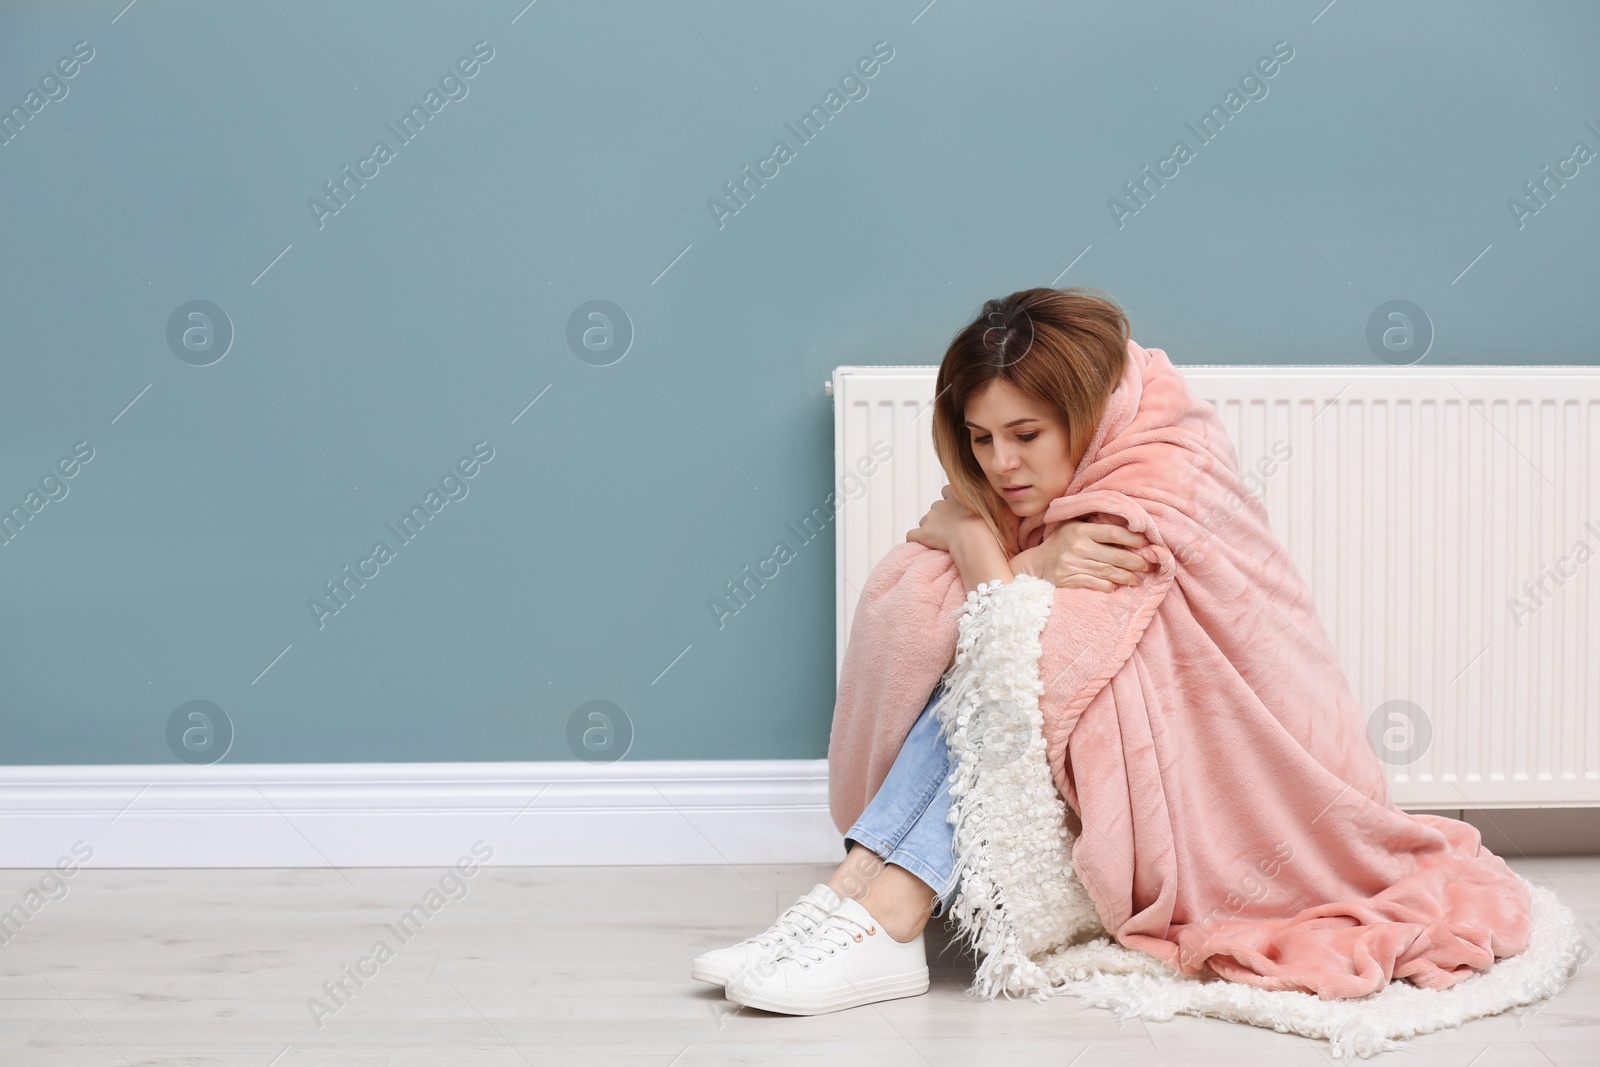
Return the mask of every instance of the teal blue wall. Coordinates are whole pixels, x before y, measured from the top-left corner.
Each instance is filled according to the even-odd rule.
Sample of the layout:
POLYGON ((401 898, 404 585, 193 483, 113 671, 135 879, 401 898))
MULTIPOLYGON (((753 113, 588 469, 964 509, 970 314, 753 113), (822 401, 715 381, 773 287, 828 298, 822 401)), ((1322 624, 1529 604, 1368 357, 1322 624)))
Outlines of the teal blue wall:
POLYGON ((1589 2, 1227 3, 724 2, 196 3, 114 1, 0 6, 0 109, 19 108, 0 148, 5 254, 0 257, 0 507, 23 509, 0 545, 0 763, 173 762, 190 700, 220 707, 234 733, 225 754, 194 732, 199 762, 574 759, 591 700, 610 702, 632 724, 626 759, 822 757, 834 698, 833 526, 807 544, 790 532, 832 492, 830 370, 839 363, 931 363, 984 299, 1033 285, 1097 285, 1125 303, 1137 340, 1183 363, 1410 363, 1368 344, 1368 320, 1390 300, 1412 301, 1432 323, 1426 363, 1594 363, 1600 316, 1600 159, 1581 166, 1540 205, 1523 188, 1585 146, 1600 151, 1600 6, 1589 2), (797 557, 720 626, 710 602, 782 538, 797 557), (317 621, 307 603, 383 540, 394 554, 337 613, 317 621), (573 316, 598 299, 622 309, 632 339, 592 351, 568 339, 573 316), (707 203, 784 139, 794 153, 742 208, 719 219, 707 203), (324 188, 383 140, 392 152, 334 214, 324 188), (1123 191, 1183 139, 1193 155, 1141 206, 1123 191), (220 307, 233 333, 225 355, 202 319, 184 348, 187 303, 220 307), (1187 127, 1242 84, 1229 120, 1208 144, 1187 127), (437 110, 409 143, 388 128, 433 88, 437 110), (828 102, 839 111, 803 146, 787 125, 828 102), (438 510, 408 544, 385 525, 429 502, 438 510))

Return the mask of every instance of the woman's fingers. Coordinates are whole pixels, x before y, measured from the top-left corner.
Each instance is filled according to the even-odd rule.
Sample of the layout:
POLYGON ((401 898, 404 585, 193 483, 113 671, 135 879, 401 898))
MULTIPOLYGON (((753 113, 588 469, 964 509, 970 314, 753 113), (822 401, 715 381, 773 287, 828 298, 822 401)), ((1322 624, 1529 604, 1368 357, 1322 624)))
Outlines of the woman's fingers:
POLYGON ((1051 579, 1058 588, 1089 588, 1104 591, 1113 591, 1120 585, 1135 585, 1142 581, 1142 575, 1137 575, 1105 563, 1090 560, 1079 564, 1076 568, 1064 573, 1059 569, 1039 576, 1051 579))
POLYGON ((1148 560, 1136 552, 1092 542, 1080 554, 1081 558, 1125 571, 1146 572, 1153 569, 1148 560))
POLYGON ((1149 544, 1148 538, 1142 533, 1137 533, 1117 524, 1084 522, 1083 526, 1086 533, 1097 542, 1109 545, 1124 545, 1136 548, 1144 547, 1149 544))
POLYGON ((1137 554, 1115 549, 1107 548, 1086 557, 1086 566, 1094 575, 1107 581, 1125 585, 1134 585, 1139 583, 1151 568, 1147 560, 1137 554))
POLYGON ((1109 586, 1111 582, 1123 585, 1136 585, 1142 580, 1142 576, 1112 565, 1104 563, 1095 563, 1094 568, 1095 574, 1109 586))
POLYGON ((1125 570, 1143 573, 1152 570, 1152 566, 1147 559, 1138 553, 1121 550, 1107 549, 1106 553, 1113 558, 1106 561, 1125 570))

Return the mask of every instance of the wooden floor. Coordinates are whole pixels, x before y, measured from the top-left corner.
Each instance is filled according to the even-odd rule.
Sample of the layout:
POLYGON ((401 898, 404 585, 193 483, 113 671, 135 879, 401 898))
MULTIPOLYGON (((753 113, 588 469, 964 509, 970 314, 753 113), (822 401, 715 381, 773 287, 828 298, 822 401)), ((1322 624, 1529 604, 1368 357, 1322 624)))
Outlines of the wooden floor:
MULTIPOLYGON (((1319 1064, 1330 1062, 1324 1043, 1238 1024, 1184 1017, 1166 1023, 1123 1022, 1071 999, 984 1002, 963 996, 973 970, 938 923, 929 928, 933 989, 921 996, 810 1018, 786 1017, 732 1005, 719 990, 687 977, 693 955, 754 933, 827 872, 825 867, 485 868, 460 891, 426 900, 442 872, 427 869, 269 870, 82 870, 0 950, 0 1065, 237 1065, 241 1067, 572 1064, 671 1067, 712 1064, 1054 1065, 1319 1064), (340 1006, 322 990, 383 939, 394 950, 340 1006), (418 902, 440 906, 405 942, 387 927, 418 902), (319 1020, 308 1003, 315 996, 327 1005, 319 1020)), ((1524 1019, 1503 1015, 1418 1039, 1372 1062, 1480 1067, 1519 1064, 1600 1064, 1600 961, 1590 961, 1560 996, 1524 1019)), ((1549 885, 1592 927, 1588 940, 1600 949, 1600 857, 1513 859, 1512 865, 1531 880, 1549 885)), ((41 872, 0 870, 0 908, 21 900, 41 872)))

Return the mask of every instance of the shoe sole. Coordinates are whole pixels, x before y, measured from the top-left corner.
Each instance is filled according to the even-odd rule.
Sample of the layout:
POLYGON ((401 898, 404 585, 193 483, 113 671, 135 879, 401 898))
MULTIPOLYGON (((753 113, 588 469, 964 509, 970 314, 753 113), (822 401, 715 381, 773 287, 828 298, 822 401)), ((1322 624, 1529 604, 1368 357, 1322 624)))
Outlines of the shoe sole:
POLYGON ((737 968, 724 965, 705 964, 696 959, 691 968, 691 977, 695 980, 718 986, 725 986, 728 980, 737 968))
POLYGON ((923 968, 919 971, 859 982, 843 990, 824 993, 808 993, 785 990, 753 989, 734 984, 724 987, 727 998, 737 1003, 778 1013, 796 1015, 815 1015, 886 1000, 921 995, 930 989, 929 970, 923 968))

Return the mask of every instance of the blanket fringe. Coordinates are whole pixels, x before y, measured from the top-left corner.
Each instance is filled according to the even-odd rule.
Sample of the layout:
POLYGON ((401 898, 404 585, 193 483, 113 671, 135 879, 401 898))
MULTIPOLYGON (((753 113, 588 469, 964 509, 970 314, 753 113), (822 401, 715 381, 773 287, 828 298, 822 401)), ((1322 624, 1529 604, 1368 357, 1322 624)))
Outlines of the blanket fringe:
POLYGON ((1055 587, 1029 574, 1007 583, 984 583, 968 594, 961 618, 955 660, 943 681, 948 692, 936 709, 955 766, 950 779, 955 852, 962 884, 949 910, 965 946, 981 955, 969 995, 988 998, 1072 994, 1121 1017, 1160 1021, 1182 1014, 1214 1017, 1327 1040, 1334 1059, 1401 1049, 1400 1040, 1536 1003, 1559 992, 1584 958, 1574 914, 1549 889, 1528 883, 1532 906, 1528 949, 1444 990, 1427 990, 1400 979, 1361 999, 1323 1000, 1312 993, 1263 989, 1227 980, 1189 978, 1148 953, 1123 947, 1110 936, 1071 862, 1073 837, 1066 823, 1066 807, 1048 768, 1038 698, 1044 687, 1036 669, 1055 587))

